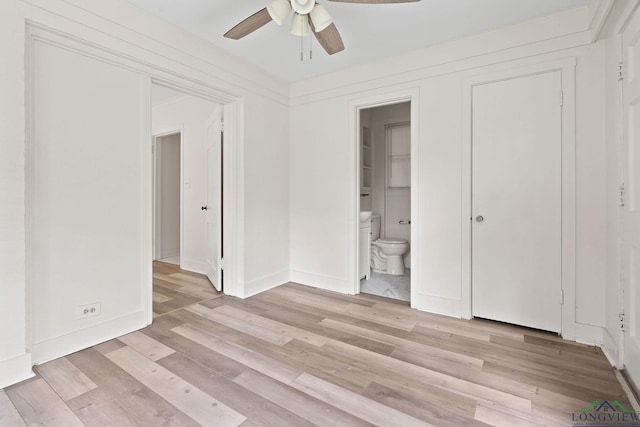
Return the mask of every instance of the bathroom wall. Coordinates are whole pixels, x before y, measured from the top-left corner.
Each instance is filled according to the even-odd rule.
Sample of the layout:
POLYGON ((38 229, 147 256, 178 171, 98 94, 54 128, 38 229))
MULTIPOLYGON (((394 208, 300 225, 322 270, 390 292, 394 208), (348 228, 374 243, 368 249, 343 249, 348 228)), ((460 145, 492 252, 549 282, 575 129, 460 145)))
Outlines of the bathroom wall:
MULTIPOLYGON (((373 164, 372 211, 381 215, 381 237, 408 239, 411 248, 410 225, 401 226, 388 224, 388 219, 399 217, 401 212, 410 212, 411 199, 410 188, 386 188, 386 126, 392 124, 410 122, 411 103, 406 102, 398 104, 389 105, 370 109, 372 116, 373 164), (399 231, 398 227, 407 228, 399 231)), ((411 268, 411 249, 404 256, 405 267, 411 268)), ((410 216, 405 219, 410 220, 410 216)))

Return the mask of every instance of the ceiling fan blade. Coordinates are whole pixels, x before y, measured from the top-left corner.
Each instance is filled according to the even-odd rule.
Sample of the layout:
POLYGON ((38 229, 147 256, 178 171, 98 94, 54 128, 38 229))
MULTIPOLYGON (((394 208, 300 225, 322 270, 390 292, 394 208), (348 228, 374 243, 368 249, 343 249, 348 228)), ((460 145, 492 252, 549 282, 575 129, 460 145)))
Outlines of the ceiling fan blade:
POLYGON ((328 0, 330 1, 337 2, 354 3, 375 4, 396 3, 400 3, 417 2, 421 0, 328 0))
POLYGON ((237 40, 253 32, 271 21, 272 19, 266 8, 264 8, 242 21, 224 34, 224 37, 237 40))
POLYGON ((312 22, 309 20, 313 32, 319 43, 325 50, 329 55, 332 55, 343 50, 344 50, 344 45, 341 37, 336 27, 333 23, 323 30, 318 32, 316 32, 312 22))

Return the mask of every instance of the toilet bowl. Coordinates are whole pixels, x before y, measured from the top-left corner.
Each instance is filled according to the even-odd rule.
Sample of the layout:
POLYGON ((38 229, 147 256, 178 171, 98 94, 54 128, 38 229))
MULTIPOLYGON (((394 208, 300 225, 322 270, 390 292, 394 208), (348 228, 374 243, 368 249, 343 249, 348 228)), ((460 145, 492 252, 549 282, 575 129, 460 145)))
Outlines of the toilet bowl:
POLYGON ((379 239, 371 243, 372 265, 373 270, 379 272, 394 275, 404 275, 404 263, 403 256, 407 251, 409 246, 407 240, 401 239, 385 238, 383 239, 379 239))
POLYGON ((404 264, 403 255, 408 251, 409 247, 408 241, 404 239, 386 238, 379 238, 380 220, 380 216, 375 214, 371 218, 372 223, 371 266, 374 271, 394 275, 404 275, 404 264))

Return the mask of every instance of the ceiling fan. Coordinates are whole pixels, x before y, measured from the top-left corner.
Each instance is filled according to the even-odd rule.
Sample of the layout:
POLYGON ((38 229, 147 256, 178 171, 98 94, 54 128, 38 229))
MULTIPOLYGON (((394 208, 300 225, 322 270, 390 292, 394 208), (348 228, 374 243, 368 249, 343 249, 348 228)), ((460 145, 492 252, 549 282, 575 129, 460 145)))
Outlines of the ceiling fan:
MULTIPOLYGON (((325 8, 314 0, 272 0, 268 6, 245 19, 224 34, 224 37, 237 40, 244 37, 268 23, 272 20, 280 26, 293 9, 293 18, 291 23, 290 32, 298 36, 306 36, 312 31, 319 43, 330 56, 345 49, 340 35, 331 17, 325 8)), ((336 2, 372 4, 417 2, 421 0, 328 0, 336 2)))

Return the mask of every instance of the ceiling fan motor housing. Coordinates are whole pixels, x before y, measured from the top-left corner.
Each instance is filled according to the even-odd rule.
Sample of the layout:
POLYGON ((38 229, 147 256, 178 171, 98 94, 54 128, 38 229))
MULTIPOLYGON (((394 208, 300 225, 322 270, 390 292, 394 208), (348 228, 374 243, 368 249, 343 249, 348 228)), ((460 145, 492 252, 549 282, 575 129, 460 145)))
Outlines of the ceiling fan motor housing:
POLYGON ((291 5, 294 11, 300 15, 304 15, 309 14, 315 5, 315 0, 291 0, 291 5))

